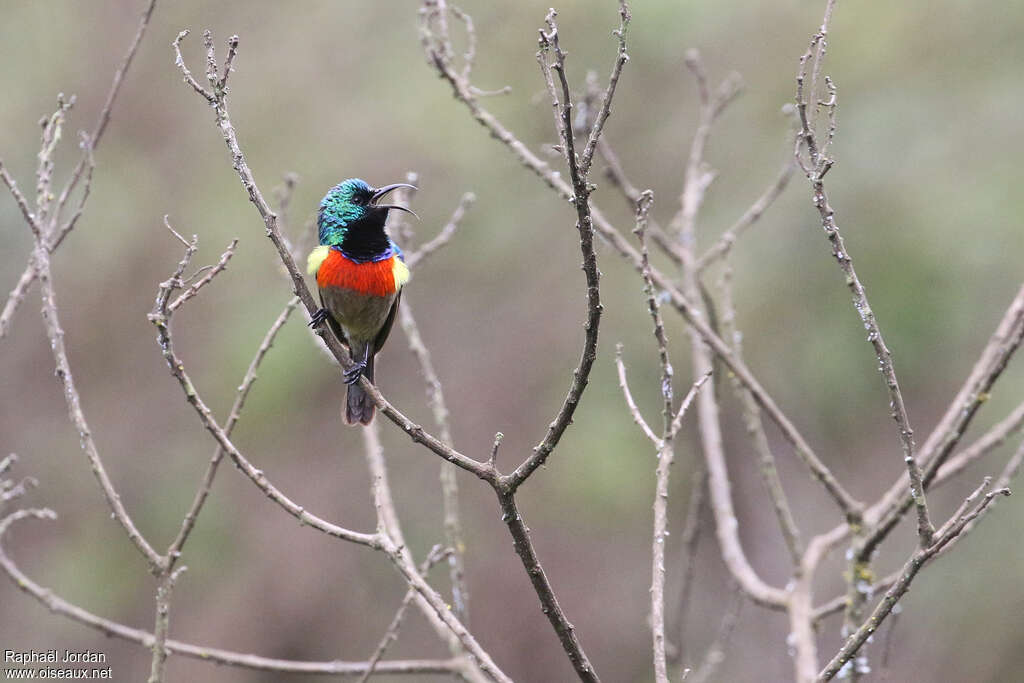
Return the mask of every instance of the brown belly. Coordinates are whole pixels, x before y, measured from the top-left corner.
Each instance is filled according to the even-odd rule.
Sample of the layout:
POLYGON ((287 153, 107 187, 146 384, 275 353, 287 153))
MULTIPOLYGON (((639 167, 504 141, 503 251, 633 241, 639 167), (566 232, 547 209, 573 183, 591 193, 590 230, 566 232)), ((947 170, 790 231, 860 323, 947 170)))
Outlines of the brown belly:
POLYGON ((360 293, 353 290, 334 287, 320 288, 321 302, 340 325, 347 339, 353 344, 366 343, 373 340, 385 322, 396 295, 379 296, 360 293))

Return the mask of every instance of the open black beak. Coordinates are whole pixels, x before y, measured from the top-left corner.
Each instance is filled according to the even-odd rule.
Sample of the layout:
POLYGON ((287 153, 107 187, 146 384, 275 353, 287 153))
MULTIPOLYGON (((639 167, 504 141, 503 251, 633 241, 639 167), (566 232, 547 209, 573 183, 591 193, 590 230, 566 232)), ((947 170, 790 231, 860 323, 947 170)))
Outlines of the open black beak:
POLYGON ((375 208, 390 209, 397 209, 409 213, 418 219, 418 217, 412 210, 402 206, 394 204, 378 204, 377 201, 395 189, 404 187, 414 190, 419 189, 412 185, 404 183, 396 183, 379 188, 374 191, 371 197, 370 205, 375 208))

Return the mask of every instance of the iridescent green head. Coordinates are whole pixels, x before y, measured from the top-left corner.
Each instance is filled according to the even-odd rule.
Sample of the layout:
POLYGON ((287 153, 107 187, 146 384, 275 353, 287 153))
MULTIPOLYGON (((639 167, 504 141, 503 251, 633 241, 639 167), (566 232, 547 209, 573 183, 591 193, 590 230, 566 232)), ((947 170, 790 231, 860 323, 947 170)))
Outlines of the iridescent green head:
POLYGON ((346 236, 354 237, 354 233, 361 233, 368 237, 372 234, 382 233, 389 209, 397 209, 414 213, 405 207, 378 203, 386 194, 400 187, 416 188, 410 185, 401 183, 374 188, 361 179, 353 178, 346 180, 332 188, 321 201, 318 216, 318 227, 320 245, 341 246, 346 240, 346 236))

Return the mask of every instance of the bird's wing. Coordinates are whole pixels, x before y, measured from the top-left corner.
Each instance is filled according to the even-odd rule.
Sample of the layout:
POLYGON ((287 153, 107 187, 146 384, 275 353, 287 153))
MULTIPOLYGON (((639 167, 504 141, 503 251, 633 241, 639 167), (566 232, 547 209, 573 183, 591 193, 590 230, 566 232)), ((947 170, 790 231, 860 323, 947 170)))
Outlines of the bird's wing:
POLYGON ((323 292, 321 289, 320 293, 321 307, 328 312, 327 313, 326 321, 330 329, 341 343, 347 347, 349 347, 349 343, 346 338, 339 323, 336 320, 324 303, 323 296, 323 292))
POLYGON ((387 339, 394 322, 401 298, 401 289, 399 289, 392 304, 386 319, 374 340, 374 347, 373 354, 377 353, 383 346, 387 339))

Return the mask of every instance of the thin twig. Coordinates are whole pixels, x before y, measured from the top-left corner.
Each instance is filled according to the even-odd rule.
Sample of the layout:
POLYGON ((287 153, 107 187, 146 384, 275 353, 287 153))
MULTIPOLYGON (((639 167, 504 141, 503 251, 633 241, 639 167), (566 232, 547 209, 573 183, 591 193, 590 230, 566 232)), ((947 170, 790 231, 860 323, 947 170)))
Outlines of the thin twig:
POLYGON ((621 73, 623 67, 629 59, 627 52, 626 33, 631 17, 630 9, 625 0, 619 0, 620 27, 612 33, 618 38, 618 53, 608 80, 608 85, 602 96, 598 112, 591 128, 580 162, 580 175, 586 177, 589 173, 593 156, 603 131, 604 126, 610 114, 610 108, 621 73))
POLYGON ((59 203, 50 232, 47 248, 52 252, 58 248, 68 234, 72 231, 83 214, 85 207, 90 196, 95 164, 92 141, 87 137, 85 133, 81 133, 81 140, 80 145, 83 149, 86 163, 84 185, 75 209, 71 216, 57 229, 57 223, 63 204, 59 203))
MULTIPOLYGON (((651 614, 655 678, 660 683, 668 683, 668 671, 665 647, 665 545, 668 537, 667 524, 667 511, 669 471, 674 459, 673 440, 674 435, 671 424, 665 427, 666 437, 662 441, 662 446, 658 454, 658 465, 656 469, 656 488, 653 506, 654 512, 652 556, 651 614)), ((684 414, 699 390, 710 377, 710 372, 694 382, 681 404, 679 414, 684 414)))
MULTIPOLYGON (((40 585, 22 571, 6 553, 2 543, 3 535, 14 522, 31 517, 47 519, 56 518, 51 510, 24 509, 16 511, 0 521, 0 566, 17 588, 35 599, 51 613, 62 616, 96 630, 107 636, 117 637, 149 649, 153 647, 154 635, 98 616, 61 598, 52 590, 40 585)), ((336 660, 319 662, 277 659, 196 645, 168 639, 164 645, 169 654, 180 655, 215 664, 220 664, 247 669, 280 673, 297 673, 340 676, 359 676, 369 668, 369 662, 353 662, 336 660)), ((464 674, 472 665, 464 658, 452 658, 444 660, 396 660, 380 662, 375 666, 377 673, 418 675, 431 674, 464 674)))
MULTIPOLYGON (((810 168, 797 156, 807 175, 812 187, 813 202, 819 213, 822 227, 832 247, 832 253, 845 276, 857 312, 868 333, 867 339, 874 349, 889 397, 892 416, 897 426, 909 479, 911 496, 917 511, 919 545, 922 549, 931 545, 934 528, 930 519, 925 495, 922 472, 916 457, 912 430, 890 353, 864 288, 859 279, 835 218, 824 187, 823 179, 832 164, 819 143, 807 114, 807 97, 816 97, 814 89, 825 47, 825 39, 835 0, 828 0, 821 29, 812 40, 810 48, 801 60, 797 80, 797 107, 800 114, 801 136, 807 146, 810 157, 810 168), (808 58, 815 52, 814 73, 810 93, 805 95, 804 84, 808 58)), ((830 129, 830 139, 834 129, 830 129)))
MULTIPOLYGON (((653 322, 653 334, 656 341, 661 375, 662 414, 663 418, 662 437, 654 441, 657 451, 656 483, 653 507, 652 580, 650 591, 654 673, 657 683, 668 683, 668 672, 665 648, 665 545, 667 541, 667 510, 670 467, 674 460, 673 399, 673 371, 668 352, 668 342, 655 290, 651 278, 645 235, 648 213, 653 202, 653 194, 647 189, 640 196, 636 205, 636 226, 634 230, 639 242, 642 261, 642 276, 649 313, 653 322)), ((693 386, 683 404, 687 406, 699 387, 710 375, 704 375, 693 386)))
POLYGON ((724 109, 740 92, 739 77, 734 75, 722 82, 718 92, 713 97, 708 89, 707 77, 699 51, 691 48, 685 55, 685 64, 695 77, 700 103, 700 119, 692 140, 686 167, 683 190, 680 199, 680 210, 670 223, 669 232, 675 232, 684 249, 688 247, 692 251, 696 246, 685 242, 693 236, 696 218, 708 187, 716 175, 704 163, 704 152, 713 124, 724 109))
POLYGON ((685 679, 686 683, 705 683, 711 679, 717 669, 725 659, 725 651, 733 636, 745 598, 742 592, 733 590, 731 599, 722 617, 715 639, 708 648, 699 666, 685 679))
MULTIPOLYGON (((187 83, 214 107, 217 125, 231 155, 233 165, 245 190, 264 222, 267 236, 274 245, 291 281, 293 294, 297 296, 311 318, 319 309, 319 304, 313 297, 278 226, 276 214, 270 208, 258 186, 241 149, 227 109, 226 94, 221 87, 216 95, 202 87, 188 69, 181 55, 180 42, 190 33, 186 30, 180 32, 172 45, 176 57, 175 62, 187 83)), ((497 475, 493 469, 449 447, 408 418, 387 401, 375 386, 364 377, 359 382, 383 414, 418 443, 445 459, 489 482, 495 481, 497 475)), ((323 324, 315 329, 328 349, 344 370, 353 365, 348 351, 323 324)))
POLYGON ((407 266, 411 269, 439 249, 448 244, 459 227, 466 212, 476 201, 476 197, 472 192, 468 192, 463 195, 449 220, 436 236, 408 255, 406 259, 407 266))
MULTIPOLYGON (((735 358, 728 347, 708 325, 691 302, 680 292, 673 282, 656 268, 652 268, 652 278, 655 284, 668 298, 670 303, 708 344, 712 350, 749 389, 765 412, 780 429, 784 437, 815 477, 825 488, 848 521, 859 524, 863 506, 847 492, 818 457, 806 439, 783 412, 742 361, 735 358)), ((496 139, 508 148, 521 164, 536 175, 562 198, 568 200, 574 196, 572 186, 480 104, 468 86, 444 59, 433 40, 429 25, 429 15, 424 12, 421 24, 421 33, 428 61, 452 88, 454 98, 466 106, 471 116, 496 139)), ((641 265, 639 253, 619 230, 614 227, 597 207, 592 204, 591 213, 595 231, 639 272, 641 265)))
POLYGON ((186 289, 173 301, 169 304, 168 309, 171 313, 187 301, 196 295, 198 291, 210 282, 221 272, 226 269, 228 262, 234 254, 238 241, 237 237, 230 243, 222 254, 218 262, 211 267, 201 279, 195 281, 186 289))
POLYGON ((685 519, 680 537, 680 563, 681 568, 679 598, 677 604, 675 618, 679 640, 673 659, 677 660, 684 669, 687 659, 687 643, 686 632, 687 616, 690 606, 696 572, 696 560, 701 534, 701 526, 700 519, 703 506, 707 482, 706 470, 699 460, 694 465, 694 469, 691 473, 690 490, 685 519))
MULTIPOLYGON (((1022 287, 1010 305, 982 353, 942 418, 921 448, 922 461, 929 463, 957 444, 980 406, 989 398, 988 389, 993 385, 1019 346, 1021 311, 1024 306, 1024 287, 1022 287)), ((865 534, 863 542, 865 549, 879 545, 913 503, 907 491, 909 482, 905 472, 877 502, 864 513, 865 524, 873 531, 865 534)), ((1006 419, 995 426, 964 452, 972 461, 991 451, 1009 435, 1017 430, 1024 415, 1020 415, 1021 405, 1006 419)), ((842 524, 821 535, 827 540, 830 549, 837 547, 849 536, 850 526, 842 524)), ((943 465, 932 482, 932 486, 946 483, 967 464, 957 457, 957 467, 948 469, 943 465)))
POLYGON ((757 222, 764 213, 784 191, 793 175, 796 167, 795 163, 790 158, 780 169, 774 181, 765 191, 744 213, 732 226, 720 235, 713 245, 706 250, 696 261, 695 266, 698 272, 702 272, 710 265, 728 255, 738 238, 757 222))
POLYGON ((170 325, 172 313, 168 309, 168 301, 175 277, 179 277, 187 265, 190 254, 186 251, 186 258, 179 263, 175 276, 161 284, 153 311, 147 317, 157 327, 159 347, 171 373, 181 386, 187 401, 196 412, 201 422, 217 443, 248 478, 273 501, 302 523, 335 537, 375 549, 382 549, 380 535, 356 532, 328 522, 310 513, 286 496, 272 484, 263 472, 252 465, 235 446, 198 393, 182 361, 175 352, 170 325))
MULTIPOLYGON (((758 460, 760 476, 771 501, 782 534, 795 566, 799 566, 803 548, 799 530, 787 499, 765 431, 758 406, 750 392, 732 376, 732 385, 742 405, 742 410, 746 431, 758 460)), ((721 324, 723 338, 733 340, 733 349, 738 359, 743 357, 741 335, 736 325, 731 283, 732 269, 727 265, 721 277, 722 307, 721 324)))
POLYGON ((832 253, 844 274, 853 298, 853 304, 868 334, 867 339, 874 349, 888 394, 893 418, 896 423, 910 481, 911 495, 917 511, 919 541, 922 547, 930 545, 934 529, 929 516, 922 479, 922 472, 915 456, 913 433, 893 364, 891 353, 886 345, 874 312, 867 298, 866 292, 858 277, 834 217, 834 211, 830 205, 819 173, 812 181, 814 203, 820 214, 822 226, 832 247, 832 253))
POLYGON ((1024 341, 1024 285, 1022 285, 1006 311, 961 390, 940 422, 921 449, 921 457, 924 464, 924 486, 928 487, 978 410, 989 399, 991 389, 1007 366, 1010 360, 1024 341))
MULTIPOLYGON (((759 604, 780 609, 788 603, 788 597, 784 591, 769 585, 760 577, 747 558, 739 537, 724 449, 718 402, 714 384, 697 396, 697 416, 701 446, 707 470, 711 507, 722 557, 730 573, 743 591, 759 604)), ((718 108, 708 89, 707 79, 698 51, 689 50, 686 57, 686 64, 695 76, 700 102, 700 122, 691 143, 680 202, 681 207, 670 228, 676 231, 682 259, 682 295, 690 302, 695 302, 691 312, 694 319, 706 320, 710 317, 702 302, 699 277, 695 267, 696 221, 707 188, 714 176, 704 165, 703 155, 718 108)), ((702 335, 691 325, 691 358, 693 376, 701 377, 712 371, 712 355, 702 335)), ((641 272, 645 278, 655 279, 649 266, 645 268, 641 249, 641 272)))
POLYGON ((389 486, 383 452, 379 437, 379 424, 374 422, 361 430, 364 442, 364 453, 372 483, 372 493, 377 520, 377 534, 380 538, 383 551, 411 588, 418 594, 416 599, 422 613, 428 618, 438 635, 446 640, 453 654, 461 648, 475 659, 483 673, 502 683, 511 682, 510 678, 500 669, 448 606, 442 596, 427 583, 423 575, 418 569, 405 542, 389 486), (444 638, 449 631, 453 638, 444 638))
MULTIPOLYGON (((440 476, 444 525, 446 540, 451 551, 448 555, 452 597, 458 618, 465 626, 469 625, 469 591, 465 576, 465 545, 459 509, 458 488, 455 465, 447 462, 441 464, 440 476)), ((420 365, 426 382, 428 399, 441 440, 448 447, 454 446, 449 423, 449 412, 444 398, 442 386, 433 365, 431 356, 420 334, 408 300, 399 309, 400 323, 408 339, 410 348, 420 365)), ((454 233, 467 208, 476 198, 470 193, 465 193, 450 221, 436 238, 415 253, 428 254, 445 245, 454 233)), ((396 235, 402 246, 408 248, 414 236, 412 229, 403 213, 393 212, 389 228, 390 233, 396 235)), ((415 192, 414 188, 399 188, 394 201, 409 207, 415 192)), ((419 176, 413 171, 406 174, 406 182, 415 186, 419 176)), ((406 264, 414 262, 410 255, 406 264)))
MULTIPOLYGON (((458 489, 454 464, 442 463, 440 476, 441 480, 444 526, 446 541, 452 551, 449 557, 450 576, 452 587, 452 596, 456 613, 462 622, 468 626, 469 606, 469 591, 465 576, 465 544, 459 510, 458 489)), ((416 357, 422 371, 427 388, 428 402, 431 407, 441 440, 450 447, 454 444, 450 429, 449 414, 442 387, 429 352, 424 344, 408 300, 399 307, 400 323, 408 339, 410 349, 416 357)))
MULTIPOLYGON (((710 371, 696 381, 682 402, 677 412, 673 405, 673 371, 668 352, 668 343, 657 297, 652 280, 646 240, 647 218, 653 199, 652 193, 648 190, 641 193, 636 205, 636 226, 634 230, 639 242, 642 262, 642 276, 649 313, 653 322, 653 333, 657 344, 661 378, 663 428, 661 438, 651 438, 657 450, 656 486, 653 505, 653 519, 651 615, 655 680, 659 683, 669 683, 665 636, 665 546, 668 534, 667 521, 668 488, 670 469, 674 459, 674 438, 686 411, 699 389, 710 376, 710 371)), ((624 386, 624 372, 620 371, 624 386)))
POLYGON ((639 425, 647 437, 656 447, 660 449, 661 438, 655 434, 651 427, 646 422, 636 404, 628 385, 625 366, 622 356, 622 344, 618 343, 616 349, 615 361, 620 385, 631 416, 635 423, 639 425))
POLYGON ((1024 402, 1022 402, 1005 418, 990 429, 969 446, 949 459, 937 472, 932 487, 938 485, 959 474, 969 465, 1002 445, 1005 441, 1018 432, 1024 427, 1024 402))
POLYGON ((50 258, 41 234, 36 234, 34 260, 41 285, 42 317, 53 355, 56 368, 56 374, 62 385, 70 420, 78 432, 81 445, 114 517, 139 551, 147 561, 151 572, 158 575, 165 563, 165 559, 160 556, 138 530, 124 506, 105 469, 81 405, 81 400, 72 373, 64 341, 64 332, 59 320, 57 302, 51 277, 50 258))
MULTIPOLYGON (((554 98, 553 107, 559 111, 556 121, 563 144, 573 189, 572 199, 577 215, 577 227, 583 259, 582 267, 586 278, 587 316, 584 325, 585 338, 578 365, 566 397, 555 418, 551 423, 544 438, 525 461, 510 474, 503 477, 504 483, 512 494, 544 462, 556 446, 570 423, 587 384, 596 353, 602 308, 599 286, 600 275, 594 245, 594 232, 589 198, 592 188, 575 152, 572 130, 572 104, 565 72, 565 54, 559 46, 555 14, 552 9, 545 20, 548 25, 548 32, 540 31, 540 48, 538 55, 544 77, 554 98), (557 74, 561 89, 561 99, 554 93, 553 72, 557 74)), ((610 107, 610 99, 606 98, 605 106, 610 107)), ((596 130, 598 139, 601 131, 596 130)))
MULTIPOLYGON (((38 485, 38 481, 33 477, 25 477, 16 483, 14 479, 6 479, 0 478, 0 512, 4 510, 9 503, 25 495, 29 489, 38 485)), ((0 460, 0 477, 6 473, 18 459, 17 454, 12 453, 0 460)))
POLYGON ((1 158, 0 160, 0 178, 8 188, 22 213, 25 221, 32 230, 34 234, 40 233, 42 229, 39 222, 30 207, 27 200, 18 187, 16 182, 10 175, 1 158))
MULTIPOLYGON (((93 154, 103 136, 110 118, 112 110, 126 73, 132 62, 148 26, 157 0, 150 0, 143 12, 134 38, 123 60, 115 72, 102 109, 92 132, 83 142, 83 154, 57 200, 57 205, 46 228, 49 251, 53 251, 73 228, 82 212, 89 193, 94 165, 93 154), (58 230, 57 225, 66 203, 81 179, 86 172, 86 185, 74 215, 58 230)), ((15 312, 26 296, 29 288, 38 276, 36 263, 30 258, 16 286, 11 292, 0 315, 0 340, 6 336, 15 312)))
MULTIPOLYGON (((416 591, 411 588, 407 591, 380 641, 368 661, 367 669, 358 680, 357 683, 365 683, 374 673, 377 665, 391 643, 397 640, 400 628, 406 611, 409 605, 417 595, 416 591)), ((431 550, 419 568, 419 573, 425 576, 433 566, 451 553, 451 549, 436 544, 431 550)))
MULTIPOLYGON (((299 303, 298 297, 292 297, 266 333, 251 362, 239 387, 234 401, 224 425, 225 435, 229 436, 241 415, 246 400, 251 389, 257 378, 257 371, 279 332, 299 303)), ((224 449, 218 444, 199 485, 190 508, 184 517, 180 531, 168 548, 166 555, 171 566, 176 562, 187 539, 193 528, 211 489, 219 465, 225 453, 224 449)))
POLYGON ((165 674, 165 666, 167 657, 169 653, 166 646, 169 629, 169 618, 171 593, 178 577, 185 571, 186 567, 182 566, 170 572, 166 572, 157 590, 156 602, 157 606, 153 642, 151 647, 152 652, 151 672, 147 683, 163 683, 165 674))
POLYGON ((1010 494, 1009 489, 1003 488, 989 492, 970 512, 965 512, 981 494, 984 487, 988 485, 988 481, 966 499, 957 515, 951 517, 945 525, 935 533, 933 543, 925 548, 919 548, 906 563, 896 582, 892 585, 864 623, 851 635, 825 668, 818 675, 818 681, 830 681, 879 627, 905 593, 909 590, 910 584, 923 566, 944 548, 949 546, 964 536, 965 527, 983 514, 997 496, 1010 494))
POLYGON ((575 632, 575 627, 568 619, 559 603, 549 580, 541 564, 529 535, 529 530, 519 511, 514 494, 498 491, 498 498, 502 514, 501 518, 508 528, 513 541, 513 547, 524 567, 542 606, 541 610, 552 625, 578 676, 582 681, 597 682, 599 678, 590 663, 575 632))
MULTIPOLYGON (((982 405, 988 400, 992 387, 1024 340, 1024 286, 1022 286, 1009 306, 976 363, 940 421, 921 448, 921 459, 924 463, 923 482, 926 488, 930 486, 982 405)), ((871 510, 870 518, 879 520, 864 541, 864 553, 871 553, 896 525, 913 502, 907 492, 908 480, 905 476, 900 478, 871 510)), ((1012 420, 1002 426, 1011 430, 1016 429, 1012 420)), ((983 445, 978 457, 990 448, 983 445)), ((989 433, 998 434, 1001 430, 994 429, 989 433)), ((955 472, 947 470, 950 475, 955 472)))
POLYGON ((36 188, 36 218, 42 223, 50 224, 50 210, 54 196, 52 192, 52 177, 54 168, 53 155, 57 144, 61 138, 66 114, 72 107, 76 99, 73 95, 67 101, 61 92, 58 96, 58 105, 56 111, 49 117, 42 120, 42 128, 36 175, 37 179, 36 188))

